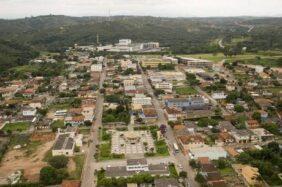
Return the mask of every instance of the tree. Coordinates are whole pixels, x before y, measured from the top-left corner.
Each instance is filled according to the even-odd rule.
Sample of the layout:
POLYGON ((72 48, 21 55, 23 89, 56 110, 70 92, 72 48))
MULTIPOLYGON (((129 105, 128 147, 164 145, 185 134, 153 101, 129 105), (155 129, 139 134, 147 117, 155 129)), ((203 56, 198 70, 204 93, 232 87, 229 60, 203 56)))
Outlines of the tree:
POLYGON ((187 172, 185 171, 181 171, 179 174, 179 176, 183 178, 187 178, 187 172))
POLYGON ((248 153, 244 152, 240 154, 237 158, 238 161, 244 164, 245 164, 249 163, 252 159, 252 158, 248 153))
POLYGON ((244 107, 240 105, 236 104, 238 105, 235 105, 234 110, 239 113, 244 112, 244 107))
POLYGON ((260 122, 261 122, 261 114, 258 112, 254 112, 252 116, 252 118, 260 122))
POLYGON ((43 116, 47 116, 46 115, 48 111, 48 109, 37 109, 37 112, 43 116))
POLYGON ((275 153, 279 153, 280 149, 279 144, 276 142, 271 142, 266 146, 273 151, 275 153))
POLYGON ((52 167, 48 166, 44 167, 40 170, 40 182, 44 184, 44 185, 48 185, 57 184, 58 180, 57 181, 57 176, 56 169, 52 167))
POLYGON ((195 179, 195 180, 201 184, 204 184, 206 181, 202 174, 198 173, 197 172, 195 179))
POLYGON ((227 167, 227 164, 225 160, 223 159, 219 159, 217 163, 217 167, 220 169, 223 169, 227 167))
POLYGON ((165 91, 161 89, 155 89, 154 91, 154 95, 157 97, 162 94, 165 94, 165 91))
POLYGON ((189 161, 189 165, 193 168, 194 168, 194 169, 199 167, 197 163, 194 159, 193 159, 189 161))
POLYGON ((84 125, 87 126, 91 126, 92 124, 93 123, 89 120, 88 120, 84 122, 84 125))
POLYGON ((67 166, 68 162, 68 157, 67 157, 63 155, 57 155, 59 156, 54 156, 49 159, 48 162, 51 166, 57 169, 64 168, 67 166))
POLYGON ((163 135, 165 134, 167 129, 166 130, 166 125, 162 124, 160 126, 160 130, 163 135))
POLYGON ((71 102, 71 106, 76 108, 80 106, 82 101, 81 100, 80 98, 76 98, 71 102))

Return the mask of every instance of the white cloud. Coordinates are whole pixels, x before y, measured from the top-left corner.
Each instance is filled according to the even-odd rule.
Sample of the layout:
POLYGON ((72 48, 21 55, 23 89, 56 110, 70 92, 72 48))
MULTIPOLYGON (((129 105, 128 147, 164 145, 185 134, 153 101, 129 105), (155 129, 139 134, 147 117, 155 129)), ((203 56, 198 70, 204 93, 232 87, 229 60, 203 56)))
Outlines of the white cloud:
POLYGON ((110 9, 111 15, 142 15, 163 16, 174 17, 197 16, 205 17, 210 16, 239 16, 243 15, 262 16, 273 16, 282 14, 282 0, 0 0, 0 18, 13 18, 51 14, 61 14, 75 16, 107 16, 110 9))

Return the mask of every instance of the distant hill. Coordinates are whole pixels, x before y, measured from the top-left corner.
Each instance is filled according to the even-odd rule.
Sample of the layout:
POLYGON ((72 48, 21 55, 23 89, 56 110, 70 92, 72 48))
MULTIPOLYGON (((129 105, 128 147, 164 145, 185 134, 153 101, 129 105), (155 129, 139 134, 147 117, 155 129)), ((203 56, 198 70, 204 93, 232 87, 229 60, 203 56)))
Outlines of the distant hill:
POLYGON ((103 44, 116 42, 121 38, 131 38, 134 42, 153 41, 158 41, 163 46, 169 47, 175 53, 192 53, 217 52, 221 50, 218 46, 216 40, 224 38, 224 42, 228 44, 233 38, 246 37, 249 39, 236 43, 236 47, 248 46, 248 50, 282 49, 282 18, 256 18, 252 17, 224 18, 171 18, 132 16, 98 17, 71 17, 59 15, 49 15, 13 20, 0 20, 0 64, 7 64, 3 55, 13 56, 14 50, 9 51, 4 54, 2 48, 6 48, 7 42, 13 44, 15 43, 29 48, 38 51, 42 50, 59 51, 76 43, 83 45, 90 44, 95 44, 96 38, 96 34, 99 34, 100 40, 103 44), (235 24, 238 23, 245 25, 255 25, 254 29, 248 33, 248 28, 235 24))

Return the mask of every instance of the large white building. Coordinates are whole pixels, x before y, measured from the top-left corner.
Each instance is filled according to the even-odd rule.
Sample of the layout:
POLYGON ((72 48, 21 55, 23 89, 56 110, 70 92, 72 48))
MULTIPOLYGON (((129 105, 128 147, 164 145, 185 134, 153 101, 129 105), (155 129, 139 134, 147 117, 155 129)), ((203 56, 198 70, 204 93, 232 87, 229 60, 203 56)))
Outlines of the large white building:
POLYGON ((144 158, 140 159, 128 159, 127 161, 126 170, 129 171, 141 171, 139 172, 145 171, 149 171, 149 166, 146 159, 144 158))
POLYGON ((200 157, 207 157, 211 160, 218 160, 220 158, 226 158, 228 156, 226 151, 221 147, 215 147, 217 146, 212 147, 204 146, 206 147, 194 148, 190 148, 189 151, 189 155, 191 158, 192 159, 198 159, 200 157))
POLYGON ((161 83, 157 83, 154 85, 156 89, 160 89, 163 90, 168 93, 171 93, 172 91, 173 86, 172 83, 168 82, 159 82, 161 83))
POLYGON ((131 44, 132 43, 131 39, 120 39, 118 45, 127 46, 131 44))
POLYGON ((151 105, 152 104, 151 97, 147 97, 143 94, 136 94, 135 97, 132 98, 132 104, 148 105, 151 105))

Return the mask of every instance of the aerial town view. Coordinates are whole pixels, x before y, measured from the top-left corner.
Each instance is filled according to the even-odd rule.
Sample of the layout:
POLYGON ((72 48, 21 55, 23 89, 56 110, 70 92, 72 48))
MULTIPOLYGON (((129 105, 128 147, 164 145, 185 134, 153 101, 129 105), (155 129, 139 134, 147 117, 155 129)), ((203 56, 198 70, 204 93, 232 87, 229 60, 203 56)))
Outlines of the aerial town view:
POLYGON ((0 187, 14 186, 19 187, 223 187, 282 187, 282 7, 282 2, 277 0, 245 0, 216 1, 206 0, 200 2, 192 0, 166 0, 146 1, 112 0, 102 3, 97 0, 63 0, 59 1, 49 0, 54 4, 48 5, 39 0, 30 1, 6 0, 0 3, 0 187))

